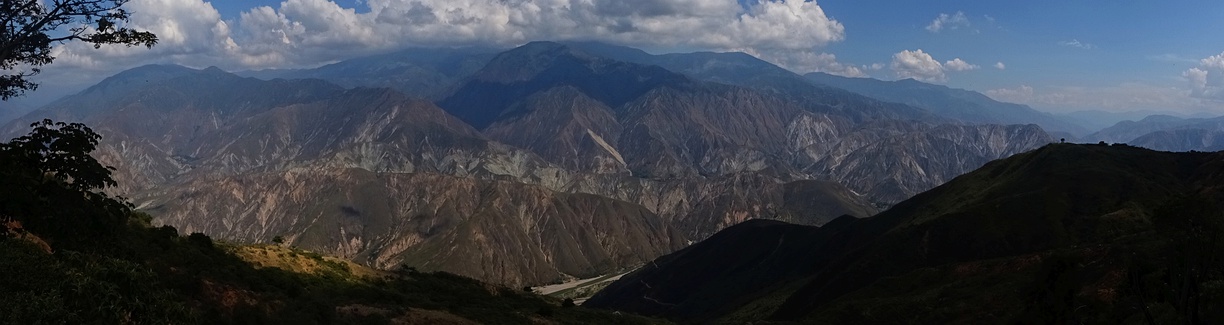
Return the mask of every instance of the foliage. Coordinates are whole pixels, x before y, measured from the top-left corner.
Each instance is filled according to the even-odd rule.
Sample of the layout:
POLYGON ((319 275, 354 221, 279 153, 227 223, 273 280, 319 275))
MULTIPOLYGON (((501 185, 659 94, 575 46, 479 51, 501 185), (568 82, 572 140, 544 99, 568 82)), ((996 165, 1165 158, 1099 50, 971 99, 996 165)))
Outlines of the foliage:
POLYGON ((130 323, 178 323, 195 320, 196 316, 182 299, 175 299, 174 292, 163 286, 156 275, 143 265, 122 259, 69 251, 48 255, 28 243, 17 240, 0 240, 0 282, 5 294, 0 296, 0 322, 11 324, 39 324, 130 323))
POLYGON ((61 245, 71 245, 81 238, 98 236, 113 233, 116 227, 125 225, 131 212, 131 206, 120 198, 115 198, 98 191, 116 184, 111 177, 111 168, 102 165, 90 155, 101 137, 83 124, 43 121, 30 125, 34 128, 29 134, 0 145, 0 177, 6 181, 0 189, 0 215, 18 220, 29 230, 61 245))
POLYGON ((51 63, 54 59, 51 55, 53 45, 71 41, 80 41, 93 44, 96 49, 104 44, 140 45, 151 47, 158 41, 157 36, 149 32, 133 30, 123 25, 129 21, 130 13, 120 8, 130 0, 5 0, 0 3, 0 20, 4 25, 0 30, 0 69, 6 71, 0 77, 0 100, 5 100, 37 88, 37 84, 25 79, 40 72, 39 67, 51 63), (24 71, 8 74, 20 67, 31 67, 28 72, 24 71))

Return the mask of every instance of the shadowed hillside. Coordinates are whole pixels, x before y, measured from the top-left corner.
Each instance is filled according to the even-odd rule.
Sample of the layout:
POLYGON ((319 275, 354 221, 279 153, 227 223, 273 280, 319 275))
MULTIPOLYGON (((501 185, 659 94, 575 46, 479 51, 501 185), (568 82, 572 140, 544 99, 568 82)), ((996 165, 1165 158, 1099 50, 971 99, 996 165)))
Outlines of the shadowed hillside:
POLYGON ((903 319, 923 323, 969 323, 1038 320, 1045 323, 1081 322, 1094 323, 1200 321, 1224 319, 1224 310, 1218 309, 1223 292, 1215 283, 1224 279, 1218 254, 1224 251, 1219 239, 1224 235, 1224 188, 1224 153, 1168 153, 1124 146, 1077 145, 1051 145, 992 163, 869 218, 836 220, 822 228, 788 226, 806 234, 804 241, 783 240, 782 232, 762 232, 761 222, 734 226, 703 242, 662 258, 615 283, 588 301, 587 305, 660 315, 683 321, 744 321, 765 319, 825 323, 879 323, 903 319), (775 261, 786 261, 790 275, 778 275, 775 261), (746 288, 729 285, 746 277, 757 284, 746 288), (752 277, 773 272, 771 277, 752 277))

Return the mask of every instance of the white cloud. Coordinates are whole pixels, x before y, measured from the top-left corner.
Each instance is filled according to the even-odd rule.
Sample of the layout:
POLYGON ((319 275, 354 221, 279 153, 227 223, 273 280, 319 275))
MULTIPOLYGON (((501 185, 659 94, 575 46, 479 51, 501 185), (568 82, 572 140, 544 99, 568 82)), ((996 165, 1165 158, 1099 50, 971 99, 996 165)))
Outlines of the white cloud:
POLYGON ((919 49, 915 51, 904 50, 894 54, 891 65, 892 69, 900 79, 911 78, 922 81, 931 82, 945 82, 946 78, 942 65, 928 54, 919 49))
POLYGON ((1224 53, 1208 57, 1197 61, 1201 66, 1188 69, 1182 73, 1182 77, 1189 83, 1190 91, 1190 96, 1201 99, 1220 102, 1224 100, 1224 53))
POLYGON ((947 81, 946 71, 958 72, 978 69, 981 67, 969 63, 959 58, 947 61, 943 64, 921 49, 912 51, 908 50, 904 50, 893 55, 890 67, 899 79, 912 78, 920 81, 936 83, 942 83, 947 81))
POLYGON ((79 60, 57 63, 69 66, 96 66, 99 60, 110 62, 121 57, 136 57, 130 61, 170 61, 193 66, 216 65, 228 68, 256 68, 312 66, 354 55, 412 46, 492 44, 511 46, 537 40, 584 39, 638 46, 665 46, 712 50, 753 50, 757 53, 796 53, 800 56, 813 56, 819 47, 845 39, 845 27, 828 16, 816 2, 800 0, 758 1, 743 7, 735 0, 639 0, 617 1, 559 0, 367 0, 368 12, 357 12, 327 0, 284 0, 278 7, 260 6, 243 12, 236 21, 224 21, 210 3, 199 0, 133 0, 124 7, 132 12, 132 26, 154 32, 163 40, 151 51, 110 46, 95 51, 85 46, 62 46, 59 55, 79 60))
POLYGON ((199 0, 133 0, 124 6, 132 13, 131 27, 152 31, 162 40, 153 49, 106 46, 96 50, 86 44, 74 43, 55 47, 56 63, 48 68, 70 71, 85 69, 103 75, 147 63, 175 63, 194 67, 217 66, 230 70, 249 69, 311 67, 360 55, 371 54, 412 46, 451 46, 474 45, 514 46, 535 40, 596 40, 629 46, 751 52, 792 69, 808 69, 855 76, 863 75, 860 68, 839 63, 831 55, 818 51, 819 47, 845 39, 844 25, 829 17, 816 2, 800 0, 758 0, 742 5, 736 0, 366 0, 369 12, 358 12, 329 0, 286 0, 273 7, 254 7, 229 20, 223 20, 210 3, 199 0))
POLYGON ((131 26, 137 29, 150 31, 158 35, 159 42, 152 50, 141 47, 105 46, 95 50, 90 44, 78 42, 67 43, 53 49, 53 54, 57 59, 56 64, 92 70, 104 69, 119 64, 129 64, 134 61, 143 62, 151 58, 192 57, 205 61, 218 61, 234 54, 238 48, 230 36, 230 27, 226 22, 222 21, 220 15, 210 4, 197 0, 166 1, 136 0, 125 5, 125 9, 137 13, 157 13, 157 15, 143 14, 134 14, 131 18, 131 26))
POLYGON ((945 62, 943 66, 948 70, 953 71, 967 71, 981 68, 977 65, 973 65, 959 58, 955 58, 955 59, 945 62))
POLYGON ((995 62, 997 63, 993 66, 997 69, 1000 70, 1004 70, 1006 69, 1006 65, 1002 62, 995 62))
POLYGON ((954 30, 963 27, 969 27, 970 23, 966 15, 960 11, 955 12, 957 13, 951 15, 944 13, 939 14, 925 29, 936 34, 944 29, 954 30))
MULTIPOLYGON (((844 27, 838 22, 827 17, 822 8, 814 2, 807 2, 803 0, 785 0, 783 1, 765 1, 752 6, 748 12, 739 16, 737 20, 733 20, 728 31, 731 36, 731 42, 711 42, 708 46, 729 48, 734 47, 747 47, 759 49, 808 49, 844 39, 844 27)), ((686 32, 701 34, 705 32, 698 30, 690 30, 686 32)))
POLYGON ((869 70, 876 71, 883 69, 885 65, 881 63, 873 63, 869 65, 863 65, 863 69, 869 70))
POLYGON ((1183 72, 1182 76, 1190 82, 1192 91, 1201 93, 1206 89, 1207 83, 1208 71, 1202 69, 1196 68, 1192 68, 1183 72))
POLYGON ((1215 69, 1224 70, 1224 51, 1218 55, 1210 56, 1199 61, 1202 66, 1206 68, 1211 68, 1215 69))
POLYGON ((1077 39, 1073 39, 1069 41, 1062 41, 1058 42, 1059 45, 1077 48, 1086 50, 1095 48, 1095 45, 1078 41, 1077 39))
POLYGON ((987 90, 984 94, 998 101, 1016 103, 1030 103, 1033 99, 1034 95, 1034 91, 1032 87, 1026 85, 1022 85, 1018 87, 1009 89, 1007 88, 987 90))
POLYGON ((835 55, 827 53, 815 53, 808 51, 777 51, 761 53, 751 50, 747 50, 744 52, 758 57, 764 60, 772 62, 797 73, 821 72, 848 77, 867 77, 867 74, 863 72, 860 68, 853 65, 849 65, 838 62, 835 55))

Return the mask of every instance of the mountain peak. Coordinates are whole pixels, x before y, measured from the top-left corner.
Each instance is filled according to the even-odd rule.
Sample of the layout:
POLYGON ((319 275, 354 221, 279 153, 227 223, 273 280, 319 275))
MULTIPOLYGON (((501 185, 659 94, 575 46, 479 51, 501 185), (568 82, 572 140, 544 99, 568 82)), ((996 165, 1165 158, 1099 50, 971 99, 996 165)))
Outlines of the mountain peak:
POLYGON ((581 64, 589 64, 596 61, 596 57, 574 49, 564 44, 544 41, 534 41, 497 55, 479 72, 474 77, 478 80, 505 83, 527 80, 557 64, 560 59, 567 58, 581 64))
POLYGON ((99 85, 120 81, 131 81, 138 80, 152 82, 175 78, 193 73, 199 71, 179 65, 167 64, 150 64, 122 71, 114 75, 103 80, 99 85))

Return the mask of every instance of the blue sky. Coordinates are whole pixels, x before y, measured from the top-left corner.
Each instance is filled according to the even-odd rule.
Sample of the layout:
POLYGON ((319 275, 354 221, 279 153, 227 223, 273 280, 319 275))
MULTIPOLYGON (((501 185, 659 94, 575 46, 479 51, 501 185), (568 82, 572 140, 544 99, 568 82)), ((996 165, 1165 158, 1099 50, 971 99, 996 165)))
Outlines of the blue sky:
POLYGON ((1224 48, 1224 1, 1128 1, 920 1, 843 0, 820 2, 828 13, 847 27, 846 41, 829 46, 826 50, 843 58, 874 62, 883 61, 899 49, 923 48, 934 55, 961 57, 970 62, 1003 61, 1009 68, 1005 76, 970 75, 950 80, 949 85, 964 87, 1001 87, 1016 83, 1106 86, 1126 81, 1170 82, 1180 80, 1180 73, 1192 63, 1175 60, 1195 61, 1221 52, 1224 48), (971 26, 934 33, 924 29, 939 14, 963 12, 971 26), (1092 47, 1083 48, 1059 44, 1077 40, 1092 47))
POLYGON ((1096 109, 1110 111, 1159 110, 1185 114, 1224 115, 1224 1, 978 1, 852 0, 801 1, 709 0, 307 0, 268 1, 133 0, 125 7, 134 13, 132 25, 162 34, 163 42, 153 49, 93 49, 69 44, 58 50, 62 57, 41 78, 55 84, 47 94, 78 89, 125 68, 151 63, 171 63, 197 67, 215 65, 229 70, 312 67, 349 58, 416 46, 490 45, 508 47, 534 40, 593 39, 660 52, 705 50, 746 52, 800 73, 816 71, 889 80, 909 78, 982 92, 997 99, 1021 103, 1052 112, 1096 109))

